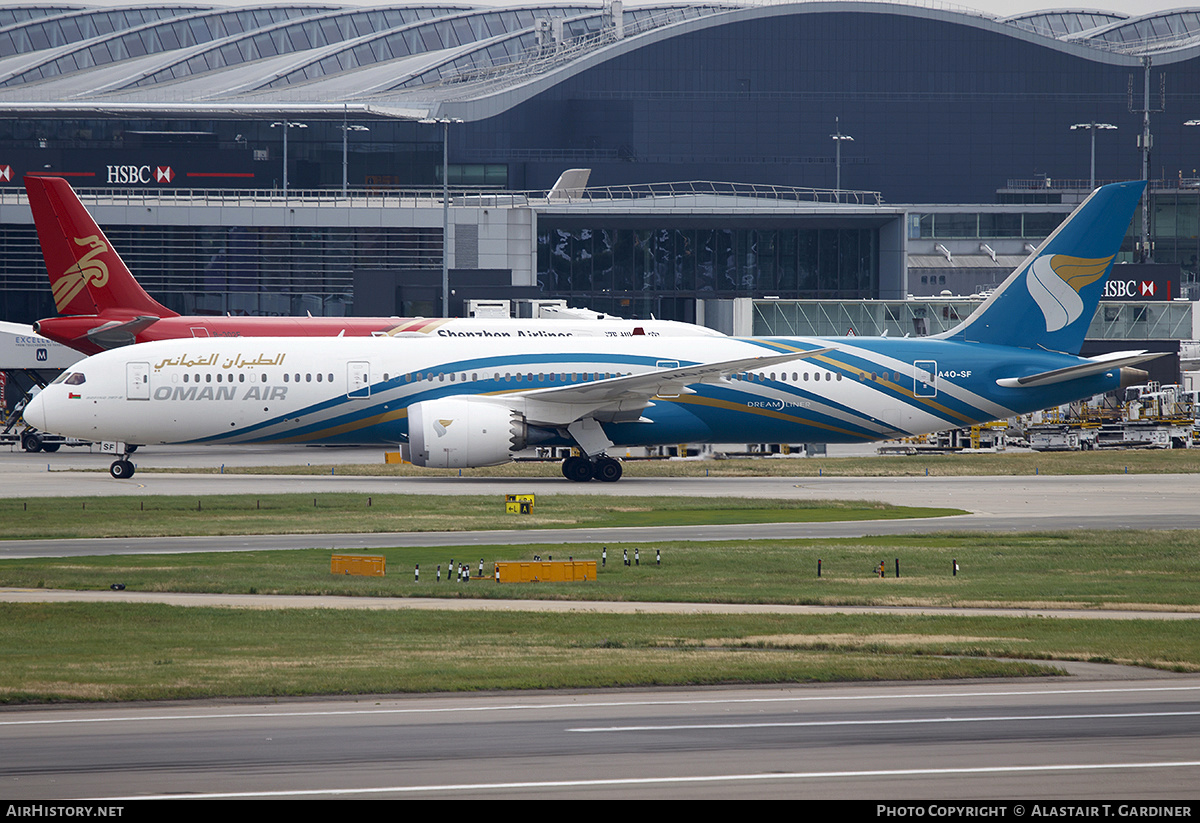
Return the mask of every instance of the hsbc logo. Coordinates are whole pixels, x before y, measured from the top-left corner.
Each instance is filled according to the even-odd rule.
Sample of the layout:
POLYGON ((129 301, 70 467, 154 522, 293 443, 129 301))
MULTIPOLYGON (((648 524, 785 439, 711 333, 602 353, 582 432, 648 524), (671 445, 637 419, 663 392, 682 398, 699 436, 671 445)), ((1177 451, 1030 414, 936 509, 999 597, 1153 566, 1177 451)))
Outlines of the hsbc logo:
POLYGON ((107 183, 112 184, 131 184, 172 183, 176 175, 171 166, 157 166, 152 168, 148 165, 107 165, 107 183))
POLYGON ((1110 299, 1133 299, 1148 298, 1153 299, 1159 297, 1159 288, 1161 284, 1153 280, 1116 280, 1110 279, 1105 285, 1103 297, 1110 299))
POLYGON ((111 184, 129 184, 136 183, 147 184, 152 181, 151 171, 148 165, 137 166, 131 165, 107 165, 107 182, 111 184))
POLYGON ((2 164, 0 167, 0 182, 10 182, 12 179, 12 169, 10 165, 2 164))

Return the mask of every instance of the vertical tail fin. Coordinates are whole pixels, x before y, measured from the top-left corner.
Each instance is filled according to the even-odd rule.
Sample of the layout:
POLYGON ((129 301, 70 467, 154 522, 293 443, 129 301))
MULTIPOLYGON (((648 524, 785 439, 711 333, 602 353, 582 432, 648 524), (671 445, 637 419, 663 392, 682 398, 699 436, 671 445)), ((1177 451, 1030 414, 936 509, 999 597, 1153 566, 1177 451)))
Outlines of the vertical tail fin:
POLYGON ((1004 282, 980 307, 958 326, 939 336, 950 340, 1050 350, 1078 355, 1115 259, 1146 185, 1144 180, 1103 186, 1094 191, 1004 282))
POLYGON ((177 314, 156 302, 143 290, 66 181, 60 178, 26 176, 24 182, 58 312, 63 315, 95 315, 107 310, 118 310, 132 314, 171 317, 177 314))

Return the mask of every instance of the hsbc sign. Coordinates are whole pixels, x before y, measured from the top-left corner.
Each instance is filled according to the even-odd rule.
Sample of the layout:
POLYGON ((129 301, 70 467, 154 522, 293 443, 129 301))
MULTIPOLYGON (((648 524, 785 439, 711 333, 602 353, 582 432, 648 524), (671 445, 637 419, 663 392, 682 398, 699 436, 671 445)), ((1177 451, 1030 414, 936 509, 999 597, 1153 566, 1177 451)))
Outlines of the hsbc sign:
POLYGON ((1178 265, 1165 265, 1143 264, 1114 266, 1105 287, 1102 297, 1107 300, 1124 301, 1168 301, 1181 296, 1180 291, 1180 269, 1178 265))
POLYGON ((160 184, 173 182, 175 173, 170 166, 128 165, 107 165, 107 183, 112 184, 160 184))
POLYGON ((1113 299, 1156 299, 1159 284, 1151 280, 1114 280, 1110 279, 1106 284, 1103 297, 1113 299))

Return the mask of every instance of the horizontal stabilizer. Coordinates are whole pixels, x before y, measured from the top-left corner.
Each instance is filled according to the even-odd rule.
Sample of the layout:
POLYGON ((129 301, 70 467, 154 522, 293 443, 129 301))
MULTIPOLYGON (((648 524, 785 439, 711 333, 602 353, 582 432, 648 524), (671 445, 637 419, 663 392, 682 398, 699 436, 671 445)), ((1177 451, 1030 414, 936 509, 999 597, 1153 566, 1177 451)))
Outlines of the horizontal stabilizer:
POLYGON ((1007 388, 1029 388, 1050 385, 1139 364, 1163 356, 1162 352, 1152 352, 1139 351, 1109 353, 1092 358, 1081 364, 1017 378, 1003 378, 996 381, 999 386, 1007 388))
POLYGON ((111 349, 133 344, 136 340, 136 335, 162 318, 155 316, 140 316, 124 322, 112 321, 91 329, 86 333, 86 337, 95 345, 103 349, 111 349))

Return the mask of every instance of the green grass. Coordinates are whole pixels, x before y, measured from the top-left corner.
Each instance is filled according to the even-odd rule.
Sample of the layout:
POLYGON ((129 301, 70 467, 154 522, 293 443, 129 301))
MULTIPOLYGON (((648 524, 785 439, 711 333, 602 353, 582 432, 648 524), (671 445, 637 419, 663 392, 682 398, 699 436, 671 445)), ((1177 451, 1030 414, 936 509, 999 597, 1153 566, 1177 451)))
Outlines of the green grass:
POLYGON ((133 537, 192 535, 450 531, 631 526, 745 524, 772 522, 817 522, 947 516, 965 513, 959 509, 902 507, 863 501, 808 501, 732 498, 695 500, 691 498, 588 495, 538 495, 533 515, 506 514, 503 496, 448 496, 336 494, 180 497, 176 496, 0 499, 0 520, 5 538, 133 537))
POLYGON ((1058 672, 1012 659, 1106 660, 1195 672, 1200 657, 1200 634, 1163 621, 1111 621, 883 616, 745 616, 333 611, 316 609, 256 610, 105 604, 0 604, 0 619, 6 627, 0 638, 0 702, 135 700, 229 696, 265 696, 633 686, 891 680, 1036 675, 1058 672))
POLYGON ((1155 532, 1122 531, 1000 535, 948 534, 799 541, 676 542, 641 546, 641 566, 622 566, 623 548, 634 560, 634 546, 608 545, 608 564, 588 583, 493 584, 490 580, 461 585, 448 582, 448 562, 469 562, 475 574, 481 557, 488 575, 493 561, 530 559, 534 556, 600 560, 600 544, 387 549, 360 553, 385 556, 388 573, 384 578, 330 575, 330 549, 76 557, 0 561, 0 587, 97 590, 120 582, 133 591, 153 591, 414 597, 574 599, 623 601, 869 605, 992 606, 1200 610, 1200 531, 1155 532), (872 570, 884 560, 888 576, 880 579, 872 570), (414 582, 414 565, 421 564, 421 582, 414 582), (902 575, 896 579, 893 563, 899 558, 902 575), (439 563, 443 574, 441 585, 434 581, 439 563), (662 551, 662 566, 655 565, 655 551, 662 551), (951 574, 956 559, 961 570, 951 574))
MULTIPOLYGON (((699 615, 197 608, 144 604, 0 604, 0 703, 672 685, 925 679, 1041 675, 1057 671, 1022 660, 1091 660, 1200 672, 1200 635, 1193 622, 887 615, 699 615)), ((231 553, 88 557, 0 561, 0 587, 103 589, 121 582, 131 590, 373 596, 818 604, 1200 609, 1200 531, 1097 531, 1010 535, 939 534, 834 540, 685 542, 642 545, 640 567, 621 566, 622 545, 609 545, 607 568, 587 584, 433 583, 435 567, 454 558, 472 563, 546 556, 600 559, 598 545, 384 549, 390 574, 381 579, 330 575, 328 549, 231 553), (871 573, 880 559, 887 565, 884 580, 871 573), (415 563, 422 567, 422 583, 412 581, 415 563)), ((903 510, 878 504, 540 495, 533 517, 501 514, 503 501, 493 498, 323 495, 296 496, 0 500, 0 515, 8 537, 444 529, 448 521, 465 528, 842 520, 869 517, 928 516, 932 510, 903 510)), ((816 465, 808 461, 756 461, 763 464, 816 465)))
MULTIPOLYGON (((1021 660, 1092 660, 1200 672, 1200 635, 1193 622, 898 615, 704 615, 556 613, 473 611, 185 608, 148 604, 0 604, 0 703, 628 686, 925 679, 1038 675, 1056 672, 1021 660)), ((833 540, 658 544, 642 547, 642 566, 621 566, 621 546, 609 545, 609 564, 594 581, 583 584, 434 583, 434 567, 450 560, 487 561, 544 556, 598 558, 598 545, 386 549, 389 573, 382 579, 329 574, 330 550, 58 558, 0 561, 0 586, 101 589, 118 582, 136 591, 332 594, 382 596, 773 603, 977 605, 1198 610, 1200 602, 1200 531, 1116 532, 1006 535, 934 535, 833 540), (886 560, 888 578, 872 575, 877 561, 886 560), (420 562, 423 582, 413 582, 412 566, 420 562), (661 547, 663 566, 654 565, 654 549, 661 547), (893 577, 897 556, 904 574, 893 577)))

